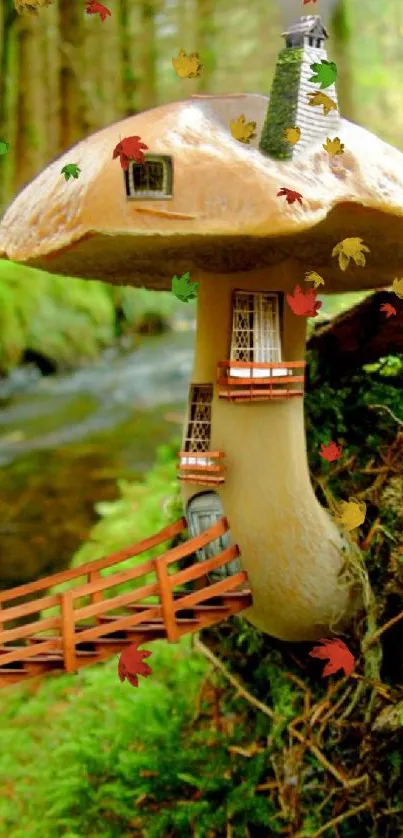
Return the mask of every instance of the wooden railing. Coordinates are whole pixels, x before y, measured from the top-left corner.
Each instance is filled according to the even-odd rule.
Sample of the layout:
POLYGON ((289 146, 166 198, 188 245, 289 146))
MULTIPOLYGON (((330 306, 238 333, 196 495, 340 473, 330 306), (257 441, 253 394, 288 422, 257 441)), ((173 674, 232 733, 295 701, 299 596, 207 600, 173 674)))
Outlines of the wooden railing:
POLYGON ((304 384, 304 370, 306 365, 306 361, 299 361, 272 363, 264 363, 226 360, 218 362, 217 382, 219 398, 234 401, 253 401, 290 398, 296 396, 303 396, 303 387, 294 386, 304 384), (239 371, 242 375, 230 375, 233 370, 239 371), (274 373, 286 370, 286 375, 278 375, 274 373), (297 373, 302 370, 302 375, 297 373))
POLYGON ((223 461, 225 456, 224 451, 205 451, 201 452, 183 451, 179 451, 179 455, 178 475, 180 480, 204 485, 219 484, 225 482, 225 466, 223 461))
POLYGON ((159 545, 184 531, 187 522, 182 518, 153 536, 133 546, 81 566, 1 593, 0 606, 59 584, 74 583, 71 588, 60 593, 47 593, 27 602, 2 608, 2 629, 0 633, 0 668, 19 661, 29 662, 30 658, 57 653, 62 655, 65 672, 73 672, 78 668, 77 645, 99 641, 111 632, 111 619, 114 632, 125 631, 162 617, 166 637, 171 643, 190 630, 179 623, 176 617, 178 611, 197 605, 210 598, 235 589, 247 582, 247 574, 243 571, 196 591, 189 592, 182 587, 188 582, 196 580, 239 556, 239 550, 236 545, 226 548, 219 555, 170 574, 173 564, 201 549, 227 532, 229 528, 228 519, 222 518, 202 534, 167 550, 163 554, 128 569, 119 570, 115 565, 159 545), (140 586, 111 596, 111 589, 136 581, 145 576, 152 578, 140 586), (4 624, 35 614, 39 615, 36 619, 25 624, 7 629, 4 624), (127 606, 141 607, 140 611, 121 616, 110 613, 127 606), (117 571, 102 578, 100 571, 112 567, 117 571), (29 645, 6 646, 16 640, 25 642, 29 645), (42 615, 50 609, 56 609, 56 614, 48 617, 42 615), (37 636, 51 629, 53 635, 37 636), (96 620, 96 625, 85 623, 89 619, 96 620), (84 576, 87 582, 77 584, 84 576))

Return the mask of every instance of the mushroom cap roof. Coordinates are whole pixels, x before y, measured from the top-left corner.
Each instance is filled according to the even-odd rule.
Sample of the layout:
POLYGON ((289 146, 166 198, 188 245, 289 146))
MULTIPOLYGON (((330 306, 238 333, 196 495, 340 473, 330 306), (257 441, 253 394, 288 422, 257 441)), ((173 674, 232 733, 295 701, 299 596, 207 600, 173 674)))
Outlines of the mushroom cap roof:
POLYGON ((52 163, 20 192, 5 214, 0 225, 0 256, 54 273, 170 291, 172 275, 194 270, 218 273, 232 273, 272 265, 293 257, 303 270, 317 270, 326 281, 327 292, 361 290, 390 285, 403 264, 403 154, 364 129, 343 119, 340 123, 340 138, 346 147, 343 154, 331 158, 322 146, 323 138, 291 161, 272 160, 259 152, 258 145, 267 110, 268 98, 260 95, 237 95, 229 96, 201 96, 157 107, 109 126, 84 139, 52 163), (173 197, 169 200, 127 200, 120 160, 112 158, 112 151, 121 138, 138 134, 152 152, 173 157, 173 197), (341 271, 337 259, 331 256, 333 247, 345 237, 360 237, 370 249, 365 269, 351 262, 347 271, 341 271), (248 146, 232 138, 228 123, 242 114, 257 123, 256 137, 248 146), (282 186, 301 192, 304 202, 290 204, 276 193, 282 186), (66 182, 61 173, 62 166, 74 162, 82 169, 79 178, 66 182))

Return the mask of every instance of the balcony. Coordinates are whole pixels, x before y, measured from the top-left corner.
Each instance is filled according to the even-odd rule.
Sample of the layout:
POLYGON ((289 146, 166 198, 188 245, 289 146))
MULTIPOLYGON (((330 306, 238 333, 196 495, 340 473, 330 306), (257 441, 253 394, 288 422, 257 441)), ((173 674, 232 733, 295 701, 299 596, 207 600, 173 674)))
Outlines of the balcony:
POLYGON ((304 373, 306 361, 299 361, 272 363, 259 363, 227 360, 218 362, 218 375, 217 380, 219 398, 239 402, 283 400, 297 396, 301 397, 304 393, 304 373))
POLYGON ((225 466, 223 462, 225 455, 223 451, 206 451, 202 452, 180 451, 179 456, 178 475, 180 480, 183 481, 207 486, 220 484, 225 482, 225 466))

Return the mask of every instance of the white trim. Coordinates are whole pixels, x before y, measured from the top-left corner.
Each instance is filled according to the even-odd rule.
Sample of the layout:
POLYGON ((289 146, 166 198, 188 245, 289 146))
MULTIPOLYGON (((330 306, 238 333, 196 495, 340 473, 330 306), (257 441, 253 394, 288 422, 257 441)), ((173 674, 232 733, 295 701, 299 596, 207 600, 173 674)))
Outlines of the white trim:
POLYGON ((212 459, 206 456, 202 456, 196 455, 198 456, 180 456, 180 465, 209 466, 214 464, 212 459))

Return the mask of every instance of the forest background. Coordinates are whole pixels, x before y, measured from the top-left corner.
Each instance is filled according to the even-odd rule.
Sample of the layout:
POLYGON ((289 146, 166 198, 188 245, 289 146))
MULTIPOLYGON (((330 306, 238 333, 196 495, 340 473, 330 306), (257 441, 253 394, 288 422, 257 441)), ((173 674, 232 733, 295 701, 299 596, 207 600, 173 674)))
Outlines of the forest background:
MULTIPOLYGON (((136 690, 118 683, 115 662, 79 673, 8 690, 1 695, 0 835, 15 838, 118 838, 132 836, 179 838, 258 838, 272 835, 395 838, 403 833, 403 809, 398 789, 402 776, 402 658, 391 652, 402 640, 399 624, 385 647, 375 644, 359 671, 368 681, 321 683, 320 670, 307 668, 303 654, 259 635, 239 618, 202 639, 215 658, 212 664, 186 642, 173 649, 161 643, 152 646, 153 675, 136 690), (373 729, 373 711, 394 716, 385 723, 383 740, 373 729), (326 719, 312 749, 312 712, 326 719), (333 708, 344 697, 342 722, 333 708), (228 683, 228 670, 247 693, 228 683), (227 675, 221 673, 216 661, 225 660, 227 675)), ((304 13, 321 14, 329 28, 328 56, 337 63, 339 104, 342 115, 403 150, 402 34, 403 8, 400 0, 337 0, 304 5, 296 0, 154 0, 105 0, 113 15, 104 22, 85 14, 82 0, 58 0, 37 15, 16 15, 12 0, 3 0, 0 10, 0 137, 10 143, 10 151, 0 158, 0 207, 2 212, 19 189, 55 157, 86 135, 134 112, 199 93, 269 92, 284 25, 304 13), (170 64, 179 49, 198 51, 205 69, 197 80, 180 80, 170 64)), ((383 466, 377 456, 398 442, 402 416, 400 355, 330 381, 322 369, 319 391, 312 386, 317 370, 314 352, 307 383, 306 416, 311 473, 322 502, 332 493, 346 497, 353 489, 369 494, 369 514, 361 538, 373 583, 378 585, 378 624, 392 620, 403 608, 401 487, 402 463, 373 492, 371 472, 356 478, 350 469, 324 473, 318 456, 319 428, 330 427, 358 468, 383 466), (368 419, 371 402, 386 405, 393 415, 368 419), (376 521, 386 532, 374 541, 371 533, 376 521)), ((79 364, 82 352, 89 358, 115 339, 123 325, 139 329, 144 314, 167 319, 176 308, 169 295, 111 289, 106 285, 54 277, 0 262, 0 373, 5 374, 28 358, 47 359, 52 369, 79 364)), ((158 451, 157 464, 140 482, 120 482, 111 502, 98 506, 99 520, 72 560, 75 565, 153 533, 178 511, 174 463, 178 440, 158 451)), ((338 311, 352 302, 330 300, 327 311, 338 311)), ((360 634, 350 642, 359 656, 360 634)))

